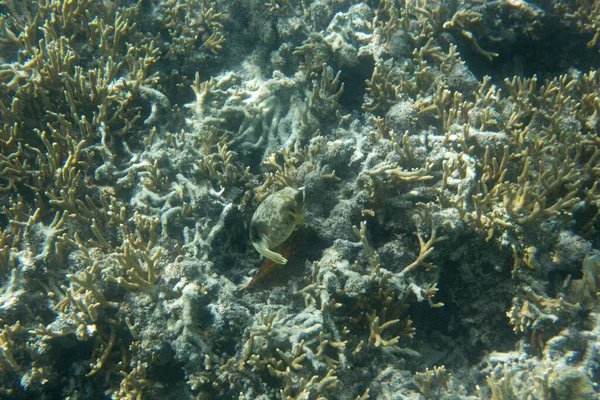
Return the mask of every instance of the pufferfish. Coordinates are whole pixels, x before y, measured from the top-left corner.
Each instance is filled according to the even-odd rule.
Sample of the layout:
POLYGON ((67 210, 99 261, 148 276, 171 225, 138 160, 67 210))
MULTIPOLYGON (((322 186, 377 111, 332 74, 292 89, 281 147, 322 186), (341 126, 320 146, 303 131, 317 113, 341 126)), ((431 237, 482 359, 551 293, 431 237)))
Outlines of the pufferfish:
POLYGON ((286 241, 302 218, 304 213, 305 201, 303 188, 297 189, 287 187, 270 195, 260 204, 253 215, 250 224, 250 239, 255 249, 261 254, 267 258, 278 264, 287 264, 287 259, 280 254, 271 250, 286 241))

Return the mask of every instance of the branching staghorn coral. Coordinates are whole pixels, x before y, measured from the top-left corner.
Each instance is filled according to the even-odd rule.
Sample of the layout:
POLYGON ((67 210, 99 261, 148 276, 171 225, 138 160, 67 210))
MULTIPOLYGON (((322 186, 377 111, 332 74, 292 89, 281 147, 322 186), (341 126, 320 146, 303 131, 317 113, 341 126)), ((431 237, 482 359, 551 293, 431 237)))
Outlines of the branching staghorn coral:
POLYGON ((419 388, 419 390, 423 395, 434 396, 436 392, 447 393, 449 389, 448 385, 451 375, 443 365, 441 366, 434 366, 432 370, 426 368, 424 372, 417 372, 415 375, 415 380, 419 388))
POLYGON ((288 10, 293 9, 293 8, 292 4, 287 0, 269 0, 265 2, 265 6, 269 9, 270 12, 279 13, 277 14, 284 15, 288 10))
POLYGON ((141 117, 133 102, 142 97, 145 86, 155 84, 155 77, 148 76, 148 69, 157 55, 155 46, 133 30, 140 4, 129 7, 100 6, 96 3, 83 1, 70 2, 52 1, 42 7, 21 4, 17 1, 6 4, 10 11, 3 22, 15 30, 10 38, 20 50, 19 57, 10 64, 4 63, 0 68, 1 79, 7 82, 8 104, 1 107, 9 112, 2 115, 15 123, 4 123, 2 134, 3 154, 1 159, 3 179, 7 182, 6 190, 12 203, 16 203, 25 186, 34 192, 34 201, 28 207, 44 216, 56 211, 65 212, 68 217, 84 224, 102 220, 109 212, 116 216, 113 201, 101 194, 93 199, 88 194, 81 196, 85 182, 90 183, 86 174, 87 168, 102 161, 112 165, 115 137, 125 137, 141 117), (90 51, 77 45, 87 36, 96 44, 97 58, 87 70, 76 64, 76 58, 82 56, 73 49, 83 52, 90 51), (124 40, 139 44, 124 52, 124 40), (105 15, 101 20, 88 12, 90 7, 98 11, 96 15, 105 15), (34 26, 45 26, 40 31, 34 26))
POLYGON ((144 290, 154 297, 158 296, 157 288, 158 270, 157 272, 156 261, 160 255, 160 248, 156 249, 155 253, 151 255, 145 251, 132 248, 131 243, 127 241, 123 243, 122 249, 122 253, 117 253, 116 257, 118 261, 119 267, 127 277, 120 276, 117 278, 110 276, 106 277, 108 282, 115 282, 127 289, 144 290))
POLYGON ((515 332, 520 333, 529 334, 531 343, 538 349, 543 349, 546 341, 551 337, 555 326, 566 324, 576 311, 579 310, 579 305, 570 303, 561 296, 555 299, 550 298, 537 294, 531 287, 523 287, 524 296, 513 298, 513 306, 507 313, 508 316, 515 332))
MULTIPOLYGON (((401 338, 412 339, 416 332, 410 316, 400 317, 408 305, 407 300, 410 293, 415 294, 418 301, 426 300, 431 307, 435 308, 443 306, 443 303, 435 303, 431 300, 437 291, 436 284, 430 284, 424 288, 419 287, 407 274, 419 265, 432 266, 424 261, 433 251, 432 243, 446 239, 443 237, 436 238, 434 226, 430 239, 426 242, 418 235, 421 246, 420 253, 416 260, 407 267, 396 273, 383 268, 378 254, 370 245, 367 237, 366 222, 362 221, 360 229, 355 226, 353 228, 357 237, 361 242, 371 269, 367 281, 369 285, 366 291, 372 291, 371 295, 360 295, 353 311, 361 310, 359 316, 347 319, 353 324, 368 324, 370 330, 367 338, 360 341, 354 339, 352 343, 355 347, 351 354, 355 355, 363 351, 365 344, 376 348, 385 347, 400 349, 399 342, 401 338), (390 335, 390 331, 395 332, 390 335)), ((341 309, 345 309, 344 304, 340 304, 341 309)))
POLYGON ((133 342, 129 349, 132 354, 132 359, 130 362, 131 369, 128 373, 127 370, 123 369, 119 371, 122 377, 118 390, 115 390, 112 395, 112 399, 125 400, 142 398, 144 394, 153 389, 159 389, 163 387, 163 385, 147 377, 148 363, 142 361, 136 358, 140 347, 139 342, 133 342))
MULTIPOLYGON (((591 199, 590 207, 595 207, 595 195, 597 188, 593 183, 598 175, 597 168, 599 154, 593 137, 585 127, 596 112, 590 89, 598 86, 593 72, 583 75, 581 79, 565 75, 554 78, 539 85, 535 76, 527 79, 516 77, 505 80, 507 95, 484 79, 476 93, 475 107, 479 110, 486 109, 486 113, 473 112, 472 102, 453 118, 453 123, 462 125, 462 133, 457 133, 458 128, 451 129, 452 135, 446 135, 447 143, 456 150, 458 158, 451 164, 444 162, 443 188, 447 187, 448 177, 452 176, 466 180, 478 177, 470 196, 460 190, 451 201, 457 208, 462 216, 478 228, 486 231, 488 240, 498 231, 538 221, 559 215, 568 215, 576 207, 581 207, 581 199, 591 199), (485 130, 489 125, 507 132, 499 137, 495 144, 480 145, 482 132, 473 128, 471 122, 478 124, 485 130), (565 120, 565 115, 574 116, 565 120), (478 160, 474 166, 472 160, 478 160)), ((595 216, 586 227, 587 232, 594 223, 595 216)))
POLYGON ((372 269, 370 276, 371 278, 388 279, 393 276, 395 278, 403 278, 409 273, 419 266, 423 266, 428 270, 434 268, 434 264, 424 261, 431 255, 434 250, 433 244, 446 240, 447 236, 436 237, 437 227, 432 223, 430 238, 426 241, 424 240, 419 232, 415 232, 420 244, 419 254, 415 260, 397 273, 383 273, 380 269, 380 263, 379 256, 375 250, 370 245, 367 236, 366 225, 366 221, 362 221, 360 225, 360 229, 353 225, 354 233, 361 242, 365 251, 368 260, 372 269))
MULTIPOLYGON (((330 70, 324 62, 320 75, 319 81, 313 81, 312 90, 308 96, 308 101, 302 119, 304 127, 303 132, 306 135, 315 132, 319 132, 318 125, 336 115, 340 108, 338 101, 344 91, 344 83, 340 83, 339 79, 342 71, 338 71, 332 79, 330 76, 330 70)), ((312 74, 318 76, 316 72, 312 74)))
POLYGON ((249 167, 247 167, 245 171, 241 171, 239 167, 235 164, 233 162, 234 153, 230 150, 228 144, 217 144, 217 152, 202 157, 197 163, 200 174, 208 178, 213 182, 218 183, 220 187, 220 191, 230 186, 232 186, 247 179, 249 172, 249 167))
MULTIPOLYGON (((3 85, 1 146, 3 197, 13 206, 3 207, 2 214, 10 220, 2 232, 2 260, 7 273, 19 262, 19 268, 35 268, 35 278, 55 307, 51 312, 57 315, 54 323, 39 324, 39 320, 28 321, 27 326, 40 325, 26 334, 34 342, 45 343, 49 340, 70 335, 93 344, 89 376, 101 375, 113 367, 111 358, 116 347, 122 352, 123 338, 119 336, 119 322, 113 317, 121 303, 105 294, 106 282, 95 259, 100 252, 114 250, 114 229, 126 221, 127 216, 113 189, 98 187, 98 180, 122 175, 116 169, 121 161, 114 157, 118 145, 128 141, 133 145, 139 143, 132 133, 142 122, 139 105, 147 101, 151 108, 165 108, 164 103, 153 107, 154 98, 148 95, 157 79, 149 70, 158 55, 156 45, 135 28, 141 2, 128 8, 85 1, 51 1, 42 5, 12 1, 6 3, 10 13, 3 15, 2 23, 14 49, 18 49, 18 56, 0 65, 0 80, 3 85), (82 260, 85 268, 70 274, 61 267, 69 257, 82 260), (113 172, 102 176, 98 165, 103 163, 113 172), (79 64, 80 58, 91 58, 91 62, 79 64), (81 46, 81 42, 98 44, 90 47, 81 46), (22 237, 18 242, 9 238, 22 237), (130 50, 124 49, 127 40, 130 50)), ((46 374, 52 372, 52 363, 41 369, 33 348, 30 356, 24 358, 24 378, 47 383, 46 374)))
POLYGON ((425 101, 419 102, 419 108, 418 113, 422 114, 431 110, 435 110, 441 123, 442 132, 447 132, 450 127, 456 122, 466 120, 469 112, 475 104, 467 100, 463 100, 463 96, 460 92, 447 90, 445 82, 441 79, 436 86, 436 90, 431 99, 431 104, 427 105, 425 101))
POLYGON ((164 13, 166 17, 161 21, 168 30, 172 42, 168 48, 166 57, 171 58, 192 53, 197 48, 214 55, 220 51, 225 41, 224 24, 227 19, 227 15, 218 2, 207 0, 170 0, 161 4, 159 10, 164 13))
POLYGON ((371 332, 368 341, 372 346, 377 347, 395 347, 400 336, 396 336, 389 339, 385 339, 382 337, 383 331, 399 322, 398 319, 391 320, 380 324, 378 315, 377 317, 375 313, 373 313, 370 318, 370 326, 371 332))
MULTIPOLYGON (((134 218, 137 226, 134 235, 130 233, 119 216, 107 216, 102 223, 112 223, 121 222, 121 230, 124 243, 118 247, 112 244, 104 237, 101 226, 93 220, 94 239, 84 241, 76 234, 73 240, 63 234, 60 238, 61 250, 56 253, 61 256, 68 248, 75 248, 70 254, 77 254, 78 259, 87 267, 76 273, 65 275, 68 284, 58 284, 52 274, 42 282, 38 281, 54 304, 54 309, 59 315, 58 320, 48 325, 41 325, 29 333, 45 340, 73 334, 81 341, 92 340, 95 344, 89 371, 87 376, 93 376, 101 372, 116 368, 122 370, 127 366, 112 364, 113 353, 116 348, 126 358, 126 339, 119 334, 121 321, 114 317, 123 304, 112 293, 108 294, 106 290, 107 285, 116 284, 127 290, 142 290, 156 297, 161 290, 158 283, 159 271, 155 263, 160 253, 154 245, 158 221, 136 214, 134 218), (117 269, 109 267, 110 261, 118 265, 117 269), (155 251, 152 256, 148 255, 150 247, 155 251), (109 252, 108 258, 102 253, 109 252), (119 276, 121 269, 124 276, 119 276)), ((166 289, 166 295, 179 295, 166 289)), ((128 379, 132 379, 136 376, 132 375, 128 379)))
MULTIPOLYGON (((337 384, 338 379, 335 373, 336 361, 323 354, 323 348, 328 347, 342 350, 345 343, 328 340, 321 324, 305 326, 307 337, 315 336, 310 342, 318 342, 316 349, 312 349, 304 338, 292 345, 290 339, 286 339, 285 343, 289 348, 275 347, 274 343, 287 328, 281 312, 270 310, 257 316, 255 323, 247 330, 242 358, 229 360, 225 363, 210 369, 219 372, 212 386, 231 385, 241 389, 244 382, 240 381, 231 381, 231 377, 236 376, 241 371, 248 371, 247 377, 252 381, 264 382, 275 380, 280 383, 280 388, 274 387, 272 383, 264 387, 267 392, 283 400, 305 398, 312 396, 324 395, 337 384), (317 371, 318 360, 324 363, 330 362, 332 366, 327 374, 317 371)), ((209 381, 199 383, 206 385, 209 381)), ((305 321, 309 324, 314 322, 305 321)))
POLYGON ((452 16, 451 20, 444 23, 442 27, 447 30, 451 30, 455 29, 459 30, 462 35, 469 40, 476 51, 491 61, 493 58, 498 57, 498 53, 483 50, 480 46, 473 33, 467 30, 466 26, 481 22, 481 13, 472 11, 462 10, 457 12, 452 16))
POLYGON ((544 293, 527 286, 521 288, 521 294, 513 298, 511 309, 506 313, 515 333, 527 335, 528 341, 538 350, 543 350, 548 340, 554 336, 563 326, 567 326, 578 313, 583 310, 598 310, 598 287, 597 283, 600 279, 600 258, 596 252, 586 256, 582 264, 583 278, 574 280, 566 279, 558 294, 554 297, 548 296, 544 293))
POLYGON ((392 105, 397 103, 399 95, 399 82, 395 82, 393 78, 396 74, 392 74, 392 70, 393 66, 383 63, 375 66, 371 78, 366 81, 366 90, 369 96, 366 101, 362 106, 362 109, 366 111, 373 112, 377 111, 384 114, 389 108, 392 105))
POLYGON ((305 75, 307 78, 311 76, 311 74, 321 69, 323 65, 327 63, 331 56, 331 48, 320 33, 312 33, 303 43, 302 45, 297 47, 293 53, 295 55, 304 57, 304 59, 300 66, 300 68, 305 70, 305 75))
POLYGON ((6 371, 17 371, 21 369, 21 367, 14 354, 14 335, 21 329, 20 322, 17 321, 17 323, 11 326, 5 323, 4 327, 0 329, 0 367, 6 371))
MULTIPOLYGON (((505 81, 502 92, 488 81, 472 94, 448 83, 444 76, 466 72, 451 35, 465 35, 468 46, 480 46, 468 34, 482 23, 477 11, 451 13, 448 5, 433 1, 378 1, 373 40, 364 32, 361 58, 373 56, 378 66, 393 56, 395 64, 386 81, 373 78, 364 103, 372 107, 379 87, 391 89, 375 111, 351 109, 336 129, 315 114, 337 115, 345 100, 338 72, 325 66, 335 49, 324 34, 297 47, 296 58, 303 59, 307 74, 273 70, 249 73, 254 61, 194 84, 197 100, 190 108, 189 128, 167 133, 158 125, 170 107, 160 94, 154 68, 165 71, 158 59, 197 53, 201 59, 220 53, 227 20, 218 3, 207 1, 167 1, 150 13, 172 13, 162 37, 140 36, 140 15, 153 8, 138 2, 126 11, 116 3, 50 1, 58 18, 48 23, 56 33, 47 36, 24 22, 33 15, 34 26, 44 26, 43 11, 21 1, 4 1, 0 5, 16 4, 12 13, 0 16, 1 41, 18 47, 24 59, 11 59, 0 68, 3 125, 0 131, 0 196, 12 204, 2 209, 0 245, 0 279, 12 279, 24 265, 44 290, 51 308, 33 311, 47 318, 42 325, 30 314, 22 320, 29 340, 51 348, 76 336, 89 352, 80 363, 73 363, 94 385, 115 398, 152 397, 161 384, 153 382, 164 366, 183 366, 187 385, 174 382, 187 394, 200 397, 240 395, 288 398, 327 397, 338 395, 330 389, 348 382, 346 371, 376 353, 384 353, 360 379, 377 375, 377 369, 402 352, 415 354, 400 346, 416 332, 405 309, 410 294, 436 308, 431 260, 441 261, 449 246, 438 247, 437 225, 479 231, 496 240, 501 229, 514 252, 517 268, 525 250, 513 239, 533 225, 598 203, 597 125, 596 75, 589 73, 578 83, 569 78, 547 82, 521 78, 505 81), (339 205, 357 206, 344 215, 345 230, 333 225, 329 236, 344 254, 340 263, 314 261, 312 278, 293 277, 288 284, 265 293, 245 292, 244 298, 228 296, 244 262, 244 243, 234 231, 243 230, 247 204, 281 186, 311 185, 320 177, 331 182, 331 204, 317 203, 323 216, 339 205), (382 197, 411 210, 416 202, 433 214, 421 218, 416 239, 394 250, 381 245, 389 229, 382 197), (375 121, 379 137, 367 139, 358 125, 405 102, 415 110, 410 127, 396 132, 375 121), (178 291, 169 287, 179 279, 178 285, 198 286, 202 296, 186 313, 201 316, 193 337, 189 323, 180 336, 178 291), (361 243, 352 242, 352 225, 362 212, 385 226, 374 249, 368 243, 366 223, 354 228, 361 243), (294 314, 324 319, 306 338, 291 341, 285 328, 298 328, 294 314), (145 314, 153 306, 157 318, 174 317, 160 339, 154 339, 145 314), (43 232, 54 247, 32 248, 28 238, 43 232), (336 159, 339 177, 328 166, 328 150, 353 153, 336 159), (277 306, 284 310, 278 318, 255 316, 277 306), (386 54, 397 39, 409 45, 392 56, 386 54), (158 54, 166 40, 178 44, 171 53, 158 54), (402 260, 389 272, 386 262, 391 253, 402 260), (240 242, 238 252, 228 252, 228 240, 240 242), (225 326, 239 332, 220 331, 217 339, 212 332, 225 326), (258 172, 259 162, 268 171, 263 181, 258 172), (135 327, 127 318, 140 312, 135 327), (86 20, 85 9, 100 19, 86 20), (185 14, 185 4, 199 7, 185 14), (431 235, 420 230, 431 223, 431 235), (273 304, 285 297, 284 306, 273 304), (547 145, 557 140, 557 150, 547 145)), ((421 373, 407 389, 432 397, 433 375, 438 375, 441 387, 446 376, 440 368, 421 373)), ((52 382, 52 371, 39 370, 33 355, 9 342, 20 367, 52 382)), ((292 7, 281 1, 255 4, 264 14, 283 12, 269 29, 284 29, 292 7)), ((326 22, 328 7, 301 1, 304 12, 314 12, 313 24, 326 22)), ((369 397, 368 382, 346 396, 369 397)), ((587 302, 594 298, 594 280, 585 279, 587 302)), ((303 40, 295 36, 285 46, 292 48, 303 40)), ((593 233, 596 213, 585 230, 593 233)), ((319 257, 310 247, 307 258, 319 257)), ((350 14, 336 12, 340 21, 350 14)), ((386 392, 371 388, 376 397, 386 392)))
POLYGON ((317 157, 320 147, 321 142, 320 137, 315 137, 308 146, 301 147, 299 142, 295 142, 294 150, 282 149, 277 152, 270 155, 266 160, 262 162, 262 166, 274 169, 274 172, 267 173, 265 182, 254 190, 259 201, 269 195, 275 189, 280 189, 286 187, 290 187, 299 188, 305 175, 311 171, 318 169, 318 162, 317 157))
POLYGON ((529 363, 521 363, 513 356, 504 360, 500 358, 486 368, 487 375, 486 380, 487 387, 483 388, 477 385, 476 389, 480 399, 487 398, 494 400, 502 400, 526 397, 538 399, 548 398, 556 394, 563 397, 584 399, 596 396, 592 381, 585 372, 584 368, 570 365, 561 365, 548 360, 549 356, 545 354, 543 362, 538 365, 533 365, 529 363), (522 382, 530 382, 530 385, 523 385, 522 382))
POLYGON ((600 37, 600 3, 596 0, 576 0, 574 9, 569 9, 569 4, 562 4, 554 6, 557 8, 567 8, 567 10, 562 10, 568 17, 574 21, 579 30, 588 34, 593 34, 592 38, 588 41, 587 46, 591 48, 596 47, 598 40, 600 37))
POLYGON ((384 0, 379 3, 375 18, 372 24, 374 28, 379 28, 382 32, 385 43, 389 45, 389 41, 396 32, 403 30, 407 33, 415 47, 420 47, 431 37, 442 29, 443 21, 443 13, 442 6, 434 2, 428 2, 420 0, 384 0))

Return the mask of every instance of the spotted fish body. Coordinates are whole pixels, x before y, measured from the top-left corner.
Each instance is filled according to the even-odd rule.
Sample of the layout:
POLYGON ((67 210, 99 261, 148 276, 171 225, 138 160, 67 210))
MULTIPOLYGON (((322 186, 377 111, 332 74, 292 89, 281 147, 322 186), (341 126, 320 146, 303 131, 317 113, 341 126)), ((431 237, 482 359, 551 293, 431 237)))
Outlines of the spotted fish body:
POLYGON ((251 220, 250 227, 250 238, 255 249, 261 254, 271 260, 279 264, 283 264, 287 263, 287 259, 280 254, 271 250, 286 241, 302 218, 304 207, 304 191, 288 187, 269 195, 259 206, 256 210, 251 220))

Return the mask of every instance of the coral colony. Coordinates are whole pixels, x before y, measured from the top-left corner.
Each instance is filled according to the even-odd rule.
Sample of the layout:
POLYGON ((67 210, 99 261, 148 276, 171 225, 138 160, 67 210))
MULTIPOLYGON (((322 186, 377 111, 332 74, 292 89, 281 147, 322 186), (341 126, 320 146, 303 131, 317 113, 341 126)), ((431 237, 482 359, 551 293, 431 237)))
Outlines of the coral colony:
POLYGON ((338 399, 591 400, 600 396, 600 1, 332 0, 139 0, 0 0, 0 397, 8 399, 338 399))

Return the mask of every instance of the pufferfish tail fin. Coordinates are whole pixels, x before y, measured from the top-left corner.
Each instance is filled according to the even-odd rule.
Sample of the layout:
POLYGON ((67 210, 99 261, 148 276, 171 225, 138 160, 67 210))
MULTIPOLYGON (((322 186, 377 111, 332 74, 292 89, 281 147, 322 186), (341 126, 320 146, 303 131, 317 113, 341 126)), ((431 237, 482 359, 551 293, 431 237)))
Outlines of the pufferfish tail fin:
POLYGON ((267 258, 278 264, 287 264, 287 259, 280 254, 273 251, 268 248, 264 240, 260 240, 252 243, 253 245, 258 252, 267 258))

